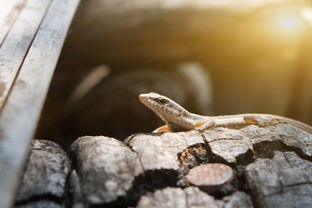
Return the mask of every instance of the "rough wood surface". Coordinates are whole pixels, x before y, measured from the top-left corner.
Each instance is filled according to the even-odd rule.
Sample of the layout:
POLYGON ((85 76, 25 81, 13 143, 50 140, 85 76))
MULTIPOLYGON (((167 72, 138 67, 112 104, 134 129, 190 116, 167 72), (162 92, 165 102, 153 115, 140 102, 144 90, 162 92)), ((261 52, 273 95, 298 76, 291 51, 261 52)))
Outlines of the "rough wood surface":
MULTIPOLYGON (((82 196, 84 196, 84 200, 89 206, 98 205, 111 204, 111 206, 116 205, 125 205, 125 200, 121 198, 130 193, 134 195, 137 194, 131 189, 136 180, 143 171, 138 155, 123 143, 113 138, 99 136, 97 137, 82 137, 75 141, 71 147, 71 153, 73 162, 79 177, 82 196)), ((79 189, 77 194, 77 190, 75 195, 79 194, 79 189)))
POLYGON ((270 159, 258 159, 253 163, 247 166, 247 182, 255 199, 258 203, 260 207, 311 207, 312 203, 312 164, 311 160, 305 160, 293 152, 278 152, 274 152, 274 157, 270 159))
POLYGON ((70 168, 70 163, 66 154, 61 147, 52 142, 45 140, 33 140, 30 155, 23 175, 21 183, 16 196, 15 203, 17 207, 42 207, 46 206, 51 207, 59 207, 64 204, 64 202, 66 191, 65 187, 66 185, 66 181, 70 168), (55 204, 55 206, 49 205, 49 206, 45 204, 55 204))
MULTIPOLYGON (((247 208, 251 207, 278 208, 290 207, 307 208, 312 207, 312 159, 311 155, 312 141, 312 135, 287 124, 281 124, 274 126, 260 127, 251 125, 241 129, 236 130, 224 128, 216 128, 202 132, 193 131, 174 133, 156 133, 131 135, 124 143, 113 138, 101 136, 86 136, 78 139, 71 145, 70 156, 72 163, 70 175, 66 177, 69 172, 68 161, 62 150, 52 142, 42 141, 35 141, 19 193, 16 199, 16 207, 62 207, 65 203, 67 207, 81 208, 86 207, 108 207, 169 208, 184 207, 247 208), (197 168, 212 166, 220 163, 230 167, 233 171, 232 180, 220 185, 212 192, 203 191, 201 185, 190 184, 187 179, 187 175, 197 168)), ((205 179, 206 175, 198 171, 197 179, 205 179)))
POLYGON ((252 203, 250 197, 246 194, 242 192, 237 192, 232 195, 226 197, 222 200, 218 200, 194 187, 184 188, 186 189, 176 188, 168 188, 156 191, 154 194, 150 193, 145 196, 141 197, 137 207, 140 208, 177 208, 175 207, 184 208, 193 207, 200 208, 204 208, 208 207, 215 208, 248 208, 252 207, 252 203))
POLYGON ((25 162, 29 147, 42 107, 48 88, 55 67, 70 23, 77 6, 79 0, 53 0, 51 4, 49 0, 40 1, 36 0, 28 0, 21 13, 7 36, 0 49, 0 82, 4 83, 2 90, 0 101, 0 107, 5 99, 6 101, 1 113, 0 120, 0 173, 1 177, 0 184, 0 207, 6 208, 10 207, 25 162), (10 92, 9 97, 6 96, 10 92))
POLYGON ((114 138, 102 137, 83 137, 74 142, 71 149, 71 156, 74 165, 71 180, 73 204, 81 206, 130 207, 173 207, 208 207, 236 207, 312 207, 311 192, 312 158, 311 154, 312 144, 312 135, 287 124, 280 124, 275 126, 261 127, 251 125, 241 129, 236 130, 224 128, 215 128, 202 133, 195 131, 172 133, 162 133, 137 134, 130 136, 123 144, 114 138), (228 184, 221 185, 213 192, 206 193, 187 181, 186 177, 192 168, 211 163, 222 163, 229 166, 233 169, 233 180, 228 184))

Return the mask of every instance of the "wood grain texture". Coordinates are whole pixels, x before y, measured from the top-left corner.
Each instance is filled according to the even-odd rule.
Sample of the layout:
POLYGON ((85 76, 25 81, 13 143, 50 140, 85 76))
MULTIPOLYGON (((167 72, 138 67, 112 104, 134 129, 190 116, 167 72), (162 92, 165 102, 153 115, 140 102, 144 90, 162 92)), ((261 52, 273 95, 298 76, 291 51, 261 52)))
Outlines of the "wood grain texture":
POLYGON ((0 13, 0 46, 1 46, 4 39, 16 20, 18 16, 23 8, 26 1, 27 0, 12 0, 8 1, 3 1, 1 2, 0 13))
MULTIPOLYGON (((70 23, 79 1, 80 0, 54 0, 50 6, 48 11, 34 38, 34 34, 29 34, 37 31, 36 21, 40 23, 46 7, 50 1, 42 1, 30 0, 27 4, 29 7, 29 11, 25 8, 20 16, 22 22, 17 21, 10 32, 0 51, 1 63, 0 70, 1 81, 5 80, 6 88, 8 83, 12 83, 12 79, 16 70, 24 59, 17 78, 2 112, 0 119, 0 173, 1 177, 0 184, 0 207, 6 208, 11 206, 14 195, 26 158, 31 140, 33 136, 50 82, 54 70, 70 23), (19 36, 21 32, 24 35, 26 40, 19 36), (29 50, 27 50, 33 38, 32 44, 29 50), (37 16, 41 16, 40 21, 37 16), (21 23, 27 23, 26 26, 21 23), (28 51, 27 56, 24 54, 28 51), (24 50, 22 54, 21 48, 24 50), (25 15, 27 17, 21 18, 25 15), (41 11, 36 10, 41 9, 41 11)), ((3 98, 8 91, 7 87, 2 97, 3 98)))
POLYGON ((30 46, 44 16, 51 0, 28 0, 26 4, 17 20, 8 34, 0 49, 0 83, 1 87, 0 98, 0 110, 2 110, 7 97, 22 64, 26 56, 30 46))

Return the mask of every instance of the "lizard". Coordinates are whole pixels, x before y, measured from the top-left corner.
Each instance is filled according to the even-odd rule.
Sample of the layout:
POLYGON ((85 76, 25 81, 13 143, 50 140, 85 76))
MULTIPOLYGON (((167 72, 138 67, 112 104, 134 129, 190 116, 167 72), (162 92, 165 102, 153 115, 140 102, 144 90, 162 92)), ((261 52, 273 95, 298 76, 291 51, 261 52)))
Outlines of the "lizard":
POLYGON ((193 130, 203 131, 209 129, 216 127, 221 127, 237 129, 242 128, 248 125, 268 126, 280 124, 289 124, 307 132, 312 134, 312 126, 293 119, 281 116, 269 114, 251 113, 233 115, 211 116, 205 116, 191 113, 175 102, 167 97, 154 92, 139 94, 139 100, 146 106, 159 116, 165 123, 165 125, 160 127, 152 132, 175 132, 193 130))

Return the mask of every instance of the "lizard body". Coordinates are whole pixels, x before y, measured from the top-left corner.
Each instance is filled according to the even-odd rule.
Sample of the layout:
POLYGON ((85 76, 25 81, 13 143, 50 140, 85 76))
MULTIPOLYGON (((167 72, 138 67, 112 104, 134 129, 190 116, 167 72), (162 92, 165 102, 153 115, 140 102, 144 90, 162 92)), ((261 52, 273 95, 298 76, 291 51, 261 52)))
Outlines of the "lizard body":
POLYGON ((165 123, 166 125, 160 127, 153 132, 173 132, 182 131, 193 130, 193 129, 202 131, 208 129, 215 127, 237 128, 241 128, 252 124, 260 126, 267 126, 285 123, 292 125, 305 131, 312 134, 312 127, 307 124, 301 122, 293 119, 275 115, 267 114, 256 114, 258 113, 246 114, 229 115, 219 116, 204 116, 188 112, 181 106, 172 100, 160 94, 151 92, 151 93, 142 94, 139 96, 139 100, 150 109, 156 113, 165 123))

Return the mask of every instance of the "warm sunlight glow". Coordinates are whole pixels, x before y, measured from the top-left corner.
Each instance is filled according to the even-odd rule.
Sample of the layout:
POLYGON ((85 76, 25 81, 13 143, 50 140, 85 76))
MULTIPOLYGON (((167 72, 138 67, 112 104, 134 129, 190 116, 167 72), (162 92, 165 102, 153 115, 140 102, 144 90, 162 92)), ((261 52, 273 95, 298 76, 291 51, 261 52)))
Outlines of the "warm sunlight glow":
POLYGON ((270 21, 270 26, 274 36, 277 38, 280 38, 284 40, 293 41, 299 40, 305 32, 306 28, 305 20, 303 18, 300 12, 296 10, 290 10, 286 9, 286 10, 276 10, 272 13, 271 14, 272 16, 268 19, 266 20, 270 21))
POLYGON ((302 17, 306 20, 307 23, 312 24, 312 8, 304 8, 301 13, 302 17))
POLYGON ((298 16, 294 14, 288 14, 284 13, 286 14, 280 14, 276 17, 275 22, 277 29, 280 29, 282 33, 283 32, 289 33, 300 32, 304 28, 304 24, 302 20, 298 14, 298 16))

